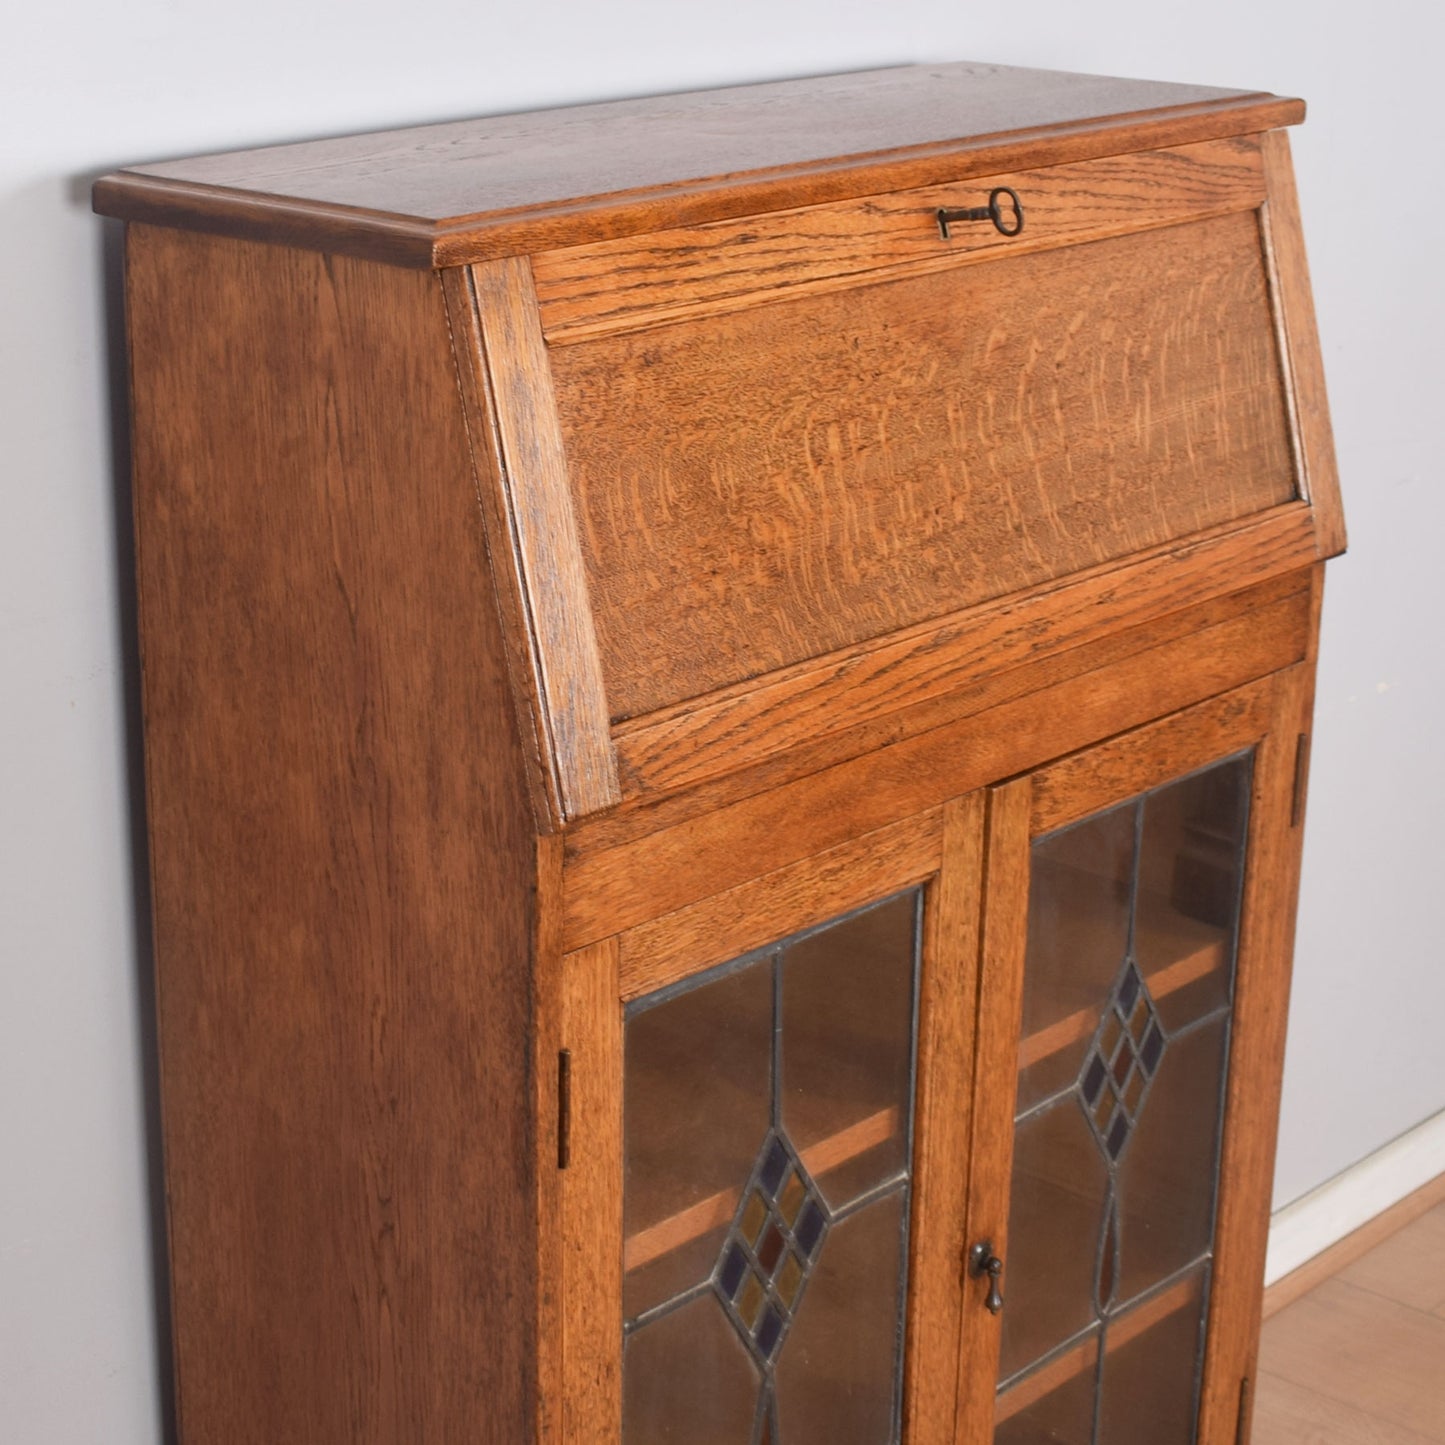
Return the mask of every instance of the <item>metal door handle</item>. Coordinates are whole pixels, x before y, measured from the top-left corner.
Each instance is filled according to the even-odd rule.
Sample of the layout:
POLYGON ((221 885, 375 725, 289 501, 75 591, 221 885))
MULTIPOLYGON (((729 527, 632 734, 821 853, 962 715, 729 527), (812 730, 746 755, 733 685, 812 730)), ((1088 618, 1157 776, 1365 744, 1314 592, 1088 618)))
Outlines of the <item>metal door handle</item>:
POLYGON ((975 1277, 988 1277, 989 1289, 984 1306, 995 1315, 1001 1312, 1004 1302, 999 1287, 999 1280, 1004 1267, 1003 1259, 993 1253, 993 1246, 989 1240, 972 1246, 969 1256, 970 1273, 975 1277))

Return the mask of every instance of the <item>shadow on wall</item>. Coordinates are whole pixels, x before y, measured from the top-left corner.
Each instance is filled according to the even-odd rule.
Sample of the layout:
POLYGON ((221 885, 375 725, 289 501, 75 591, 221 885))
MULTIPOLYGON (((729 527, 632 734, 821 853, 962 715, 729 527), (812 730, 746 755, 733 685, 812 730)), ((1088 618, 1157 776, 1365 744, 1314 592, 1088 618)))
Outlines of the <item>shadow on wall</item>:
MULTIPOLYGON (((174 1386, 169 1274, 159 1094, 159 1065, 142 737, 141 677, 138 644, 135 542, 132 521, 131 440, 128 407, 128 361, 125 341, 123 228, 119 223, 97 219, 96 263, 101 271, 105 357, 106 403, 114 493, 113 509, 117 642, 121 664, 131 875, 132 956, 135 961, 139 1053, 142 1073, 153 1313, 163 1445, 179 1445, 174 1386)), ((69 196, 88 210, 93 174, 70 179, 69 196)))

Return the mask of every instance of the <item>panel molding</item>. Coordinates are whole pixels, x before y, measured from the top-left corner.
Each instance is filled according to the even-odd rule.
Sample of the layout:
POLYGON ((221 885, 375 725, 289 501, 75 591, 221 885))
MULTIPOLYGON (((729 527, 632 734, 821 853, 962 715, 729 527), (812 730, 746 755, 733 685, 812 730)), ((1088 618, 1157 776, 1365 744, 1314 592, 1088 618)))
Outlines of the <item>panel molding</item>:
POLYGON ((1200 1439, 1225 1441, 1238 1420, 1241 1383, 1252 1375, 1257 1351, 1267 1223, 1259 1202, 1267 1198, 1273 1174, 1302 839, 1302 821, 1293 806, 1296 745, 1300 733, 1309 731, 1313 700, 1313 669, 1303 664, 1278 675, 1272 724, 1255 751, 1249 838, 1234 991, 1234 1016, 1221 1153, 1210 1315, 1200 1410, 1200 1439))
POLYGON ((1050 584, 954 614, 618 725, 613 730, 623 791, 629 797, 679 790, 829 737, 851 752, 869 751, 882 728, 895 737, 935 726, 974 708, 985 679, 1117 635, 1119 627, 1169 615, 1186 596, 1192 604, 1227 596, 1304 567, 1316 558, 1314 517, 1298 502, 1139 554, 1123 565, 1105 564, 1050 584), (857 735, 851 748, 840 740, 852 730, 857 735))
POLYGON ((964 272, 914 277, 552 350, 550 360, 572 500, 613 720, 636 717, 1038 588, 1256 518, 1296 500, 1298 485, 1256 214, 1251 211, 1030 254, 964 272))
POLYGON ((598 941, 563 958, 559 985, 562 1040, 571 1060, 570 1099, 572 1145, 567 1169, 558 1169, 561 1257, 561 1367, 560 1440, 569 1445, 617 1445, 623 1420, 620 1335, 623 1270, 621 1248, 599 1247, 598 1241, 623 1239, 623 1013, 619 997, 617 939, 598 941))
POLYGON ((523 731, 531 737, 540 819, 551 824, 609 807, 620 800, 616 760, 608 729, 608 711, 593 615, 582 563, 546 349, 541 336, 530 264, 524 256, 486 263, 443 277, 494 574, 504 615, 523 731))
MULTIPOLYGON (((621 995, 625 1002, 636 999, 713 965, 723 963, 767 943, 923 881, 939 869, 943 836, 943 809, 937 807, 861 836, 619 934, 621 995)), ((565 938, 568 949, 592 941, 583 937, 565 938)))
POLYGON ((569 832, 566 839, 565 933, 568 939, 588 938, 638 923, 968 792, 1288 667, 1305 656, 1313 622, 1308 590, 987 709, 962 720, 721 806, 702 791, 682 800, 688 808, 679 819, 615 814, 569 832))
POLYGON ((1288 136, 1277 129, 1262 136, 1262 149, 1268 198, 1260 212, 1263 239, 1300 480, 1301 492, 1316 514, 1321 560, 1341 554, 1347 545, 1335 450, 1329 416, 1323 367, 1288 136))
POLYGON ((1191 146, 1099 158, 1040 170, 1015 171, 797 209, 544 252, 533 257, 544 333, 552 345, 765 303, 806 290, 835 289, 1107 237, 1257 207, 1265 197, 1258 136, 1240 136, 1191 146), (996 186, 1018 191, 1028 220, 1025 232, 1011 237, 986 223, 958 224, 945 238, 935 218, 938 209, 987 204, 996 186))
MULTIPOLYGON (((966 1245, 986 1242, 1007 1261, 1014 1136, 1014 1102, 1023 1007, 1023 960, 1027 946, 1032 778, 1027 775, 988 790, 984 855, 984 909, 978 937, 979 951, 966 1245)), ((960 1320, 956 1430, 958 1439, 971 1440, 981 1413, 978 1401, 993 1399, 997 1381, 1002 1337, 1000 1317, 983 1307, 985 1280, 968 1277, 963 1258, 957 1262, 965 1284, 960 1320)))

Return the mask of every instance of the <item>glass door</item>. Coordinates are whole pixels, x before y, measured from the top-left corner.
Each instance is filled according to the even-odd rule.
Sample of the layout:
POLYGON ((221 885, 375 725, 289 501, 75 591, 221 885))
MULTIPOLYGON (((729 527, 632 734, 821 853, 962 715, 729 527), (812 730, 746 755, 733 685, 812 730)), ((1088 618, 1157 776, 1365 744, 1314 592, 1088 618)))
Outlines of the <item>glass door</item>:
POLYGON ((624 1126, 623 1441, 629 1445, 671 1440, 766 1445, 898 1439, 910 1192, 922 890, 915 888, 636 1000, 627 1007, 624 1040, 624 1126))
POLYGON ((978 795, 915 816, 564 957, 563 1029, 570 1126, 560 1189, 564 1406, 557 1436, 608 1445, 896 1445, 945 1445, 953 1439, 969 1095, 983 801, 978 795))
MULTIPOLYGON (((1221 1267, 1244 1268, 1239 1241, 1220 1234, 1225 1131, 1238 1125, 1231 1090, 1277 1088, 1278 1059, 1262 1063, 1252 1044, 1241 1069, 1235 1035, 1286 976, 1286 959, 1247 959, 1246 913, 1288 906, 1255 865, 1282 821, 1283 734, 1269 731, 1277 684, 1266 682, 1233 699, 1210 704, 996 791, 995 845, 1011 852, 1016 876, 1008 897, 987 900, 1009 942, 986 957, 982 1028, 1001 1036, 986 1108, 1007 1114, 992 1158, 980 1160, 974 1197, 980 1225, 992 1214, 994 1227, 971 1242, 973 1341, 989 1366, 964 1364, 977 1419, 987 1379, 996 1445, 1194 1445, 1200 1439, 1213 1308, 1221 1267), (991 997, 987 977, 990 962, 1008 973, 991 997), (979 1309, 994 1322, 987 1332, 976 1322, 979 1309)), ((1267 1180, 1253 1167, 1254 1209, 1268 1212, 1267 1180)))
POLYGON ((1180 1445, 1193 1441, 1210 1274, 1219 1154, 1252 754, 1245 752, 1034 840, 1031 847, 1028 932, 1017 1077, 1008 1249, 1011 1308, 1003 1315, 996 1442, 1007 1445, 1043 1440, 1135 1440, 1180 1445))

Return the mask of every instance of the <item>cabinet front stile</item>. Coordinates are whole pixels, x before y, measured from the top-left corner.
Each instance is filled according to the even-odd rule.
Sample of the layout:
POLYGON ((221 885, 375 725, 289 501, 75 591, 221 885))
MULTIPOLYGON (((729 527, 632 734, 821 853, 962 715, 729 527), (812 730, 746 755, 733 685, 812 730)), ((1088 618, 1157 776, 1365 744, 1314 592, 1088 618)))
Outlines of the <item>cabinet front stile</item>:
POLYGON ((579 949, 561 958, 556 1066, 558 1305, 561 1439, 609 1445, 842 1443, 944 1445, 952 1439, 956 1379, 980 883, 982 798, 976 794, 917 815, 579 949))
POLYGON ((1003 1266, 970 1281, 962 1320, 957 1439, 970 1445, 1018 1445, 1047 1438, 1087 1445, 1230 1445, 1257 1340, 1264 1238, 1299 849, 1296 756, 1308 724, 1307 668, 1294 668, 1098 745, 992 790, 989 803, 973 1159, 969 1193, 970 1242, 1003 1266))

